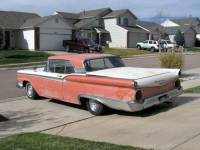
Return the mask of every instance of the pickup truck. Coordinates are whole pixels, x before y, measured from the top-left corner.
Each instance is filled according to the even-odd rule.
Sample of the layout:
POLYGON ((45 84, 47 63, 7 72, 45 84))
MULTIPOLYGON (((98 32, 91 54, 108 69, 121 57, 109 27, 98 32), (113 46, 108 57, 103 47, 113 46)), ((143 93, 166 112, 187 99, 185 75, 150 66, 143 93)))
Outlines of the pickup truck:
POLYGON ((106 54, 96 54, 75 54, 59 56, 53 56, 49 57, 46 66, 41 68, 22 70, 17 71, 17 87, 26 89, 27 97, 31 99, 36 99, 39 97, 45 97, 79 105, 86 105, 90 112, 95 115, 103 115, 109 108, 131 112, 140 111, 159 104, 167 102, 172 102, 174 98, 182 93, 182 87, 179 79, 180 69, 139 68, 133 67, 126 67, 121 58, 117 56, 106 54))
POLYGON ((63 41, 63 45, 66 51, 69 52, 87 53, 94 52, 102 52, 102 47, 91 40, 89 39, 78 39, 74 40, 65 40, 63 41))

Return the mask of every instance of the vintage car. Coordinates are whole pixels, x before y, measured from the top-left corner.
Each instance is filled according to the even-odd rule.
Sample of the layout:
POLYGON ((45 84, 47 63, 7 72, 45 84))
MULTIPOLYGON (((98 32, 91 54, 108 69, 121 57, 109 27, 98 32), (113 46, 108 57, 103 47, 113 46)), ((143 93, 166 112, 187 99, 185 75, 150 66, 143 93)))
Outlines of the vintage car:
POLYGON ((172 98, 182 94, 182 89, 179 78, 180 73, 180 69, 167 69, 145 68, 126 67, 121 58, 116 56, 105 54, 71 54, 73 55, 53 56, 49 57, 48 61, 45 67, 41 68, 26 70, 21 70, 17 71, 17 87, 26 89, 27 96, 31 99, 35 99, 39 96, 64 101, 70 103, 81 105, 86 105, 90 112, 95 115, 102 115, 108 108, 132 112, 138 111, 166 102, 173 102, 172 98))

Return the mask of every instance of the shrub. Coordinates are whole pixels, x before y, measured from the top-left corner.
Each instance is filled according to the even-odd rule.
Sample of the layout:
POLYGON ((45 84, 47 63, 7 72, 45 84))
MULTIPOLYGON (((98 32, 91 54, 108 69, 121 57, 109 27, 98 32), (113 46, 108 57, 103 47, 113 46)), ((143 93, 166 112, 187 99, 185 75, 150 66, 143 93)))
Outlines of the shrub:
POLYGON ((175 35, 174 40, 175 40, 177 45, 180 46, 184 46, 185 41, 184 36, 180 30, 177 30, 177 31, 175 35))
POLYGON ((163 68, 177 68, 182 69, 184 65, 184 58, 183 54, 171 53, 166 53, 168 54, 164 54, 160 56, 160 66, 163 68))

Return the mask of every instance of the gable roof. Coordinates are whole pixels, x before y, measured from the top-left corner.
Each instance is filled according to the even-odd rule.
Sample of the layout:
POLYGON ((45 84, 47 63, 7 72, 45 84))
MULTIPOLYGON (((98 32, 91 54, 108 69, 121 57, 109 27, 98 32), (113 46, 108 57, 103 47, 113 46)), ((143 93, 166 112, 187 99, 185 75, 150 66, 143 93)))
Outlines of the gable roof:
POLYGON ((193 26, 183 25, 185 26, 171 27, 166 27, 165 30, 166 33, 172 35, 176 34, 177 30, 179 30, 183 33, 184 33, 191 29, 195 31, 194 32, 196 31, 191 27, 193 26))
POLYGON ((65 19, 74 19, 75 20, 79 19, 80 15, 80 13, 73 13, 65 12, 61 12, 57 11, 56 14, 60 15, 65 19))
POLYGON ((200 24, 200 22, 199 18, 186 18, 182 19, 173 19, 172 21, 181 26, 186 25, 191 25, 195 26, 200 24))
POLYGON ((130 10, 126 9, 122 9, 120 10, 114 10, 110 13, 104 16, 103 18, 114 18, 119 17, 124 14, 126 13, 130 13, 133 17, 137 19, 137 18, 130 10))
POLYGON ((9 11, 0 11, 0 26, 5 29, 18 29, 20 28, 22 24, 24 24, 27 19, 34 18, 39 18, 40 16, 38 14, 34 13, 19 12, 9 11))
MULTIPOLYGON (((26 21, 20 28, 20 29, 27 28, 38 27, 38 26, 46 21, 48 21, 50 19, 58 17, 61 18, 59 15, 52 15, 50 16, 40 17, 26 20, 26 21)), ((69 24, 72 28, 74 26, 70 24, 69 24)))
POLYGON ((136 26, 119 26, 127 30, 129 31, 127 32, 131 32, 144 33, 149 33, 149 32, 140 28, 136 26))
POLYGON ((141 27, 146 29, 152 32, 154 32, 154 30, 159 28, 160 30, 164 29, 163 30, 165 29, 160 25, 156 23, 152 22, 142 21, 137 21, 137 23, 136 24, 141 27))
POLYGON ((80 19, 89 18, 98 17, 102 17, 111 12, 112 10, 109 8, 101 8, 103 9, 90 10, 86 11, 82 11, 80 14, 79 20, 80 19))
POLYGON ((83 19, 75 24, 74 25, 75 27, 80 29, 81 28, 87 27, 89 24, 93 24, 95 20, 96 21, 98 19, 95 18, 86 18, 88 19, 83 19))

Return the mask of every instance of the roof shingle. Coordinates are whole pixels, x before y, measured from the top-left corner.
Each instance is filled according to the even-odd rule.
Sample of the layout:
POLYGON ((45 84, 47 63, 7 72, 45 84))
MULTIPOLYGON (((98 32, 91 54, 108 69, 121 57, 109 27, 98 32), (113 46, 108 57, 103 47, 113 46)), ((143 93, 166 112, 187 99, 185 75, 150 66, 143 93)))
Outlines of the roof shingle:
POLYGON ((24 24, 27 19, 34 18, 39 18, 40 16, 38 14, 32 13, 19 12, 9 11, 0 11, 0 26, 5 29, 18 29, 24 24))

